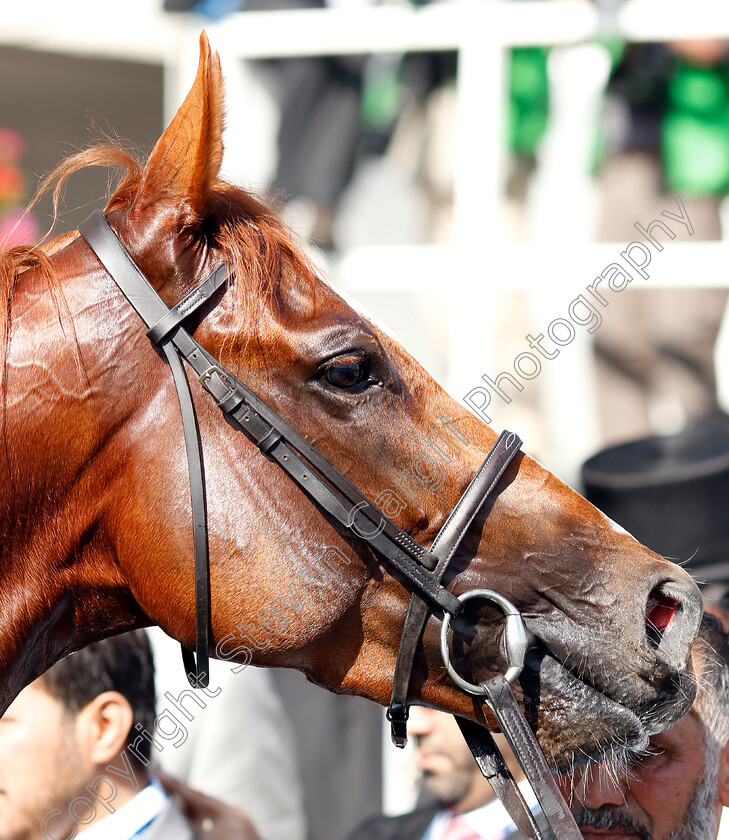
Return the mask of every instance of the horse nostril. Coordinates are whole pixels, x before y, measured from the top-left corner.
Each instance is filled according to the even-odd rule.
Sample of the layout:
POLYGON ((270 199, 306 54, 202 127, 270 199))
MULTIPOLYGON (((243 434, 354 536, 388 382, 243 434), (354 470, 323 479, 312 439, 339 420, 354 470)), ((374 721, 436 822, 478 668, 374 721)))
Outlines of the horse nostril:
POLYGON ((649 593, 646 609, 646 627, 649 636, 660 635, 668 628, 675 616, 678 604, 678 600, 665 594, 658 588, 655 588, 649 593))
POLYGON ((648 592, 645 604, 645 633, 644 642, 656 652, 660 661, 675 672, 673 676, 682 678, 686 674, 691 647, 697 634, 703 611, 701 597, 697 585, 677 567, 672 577, 663 576, 659 579, 650 581, 646 587, 648 592))

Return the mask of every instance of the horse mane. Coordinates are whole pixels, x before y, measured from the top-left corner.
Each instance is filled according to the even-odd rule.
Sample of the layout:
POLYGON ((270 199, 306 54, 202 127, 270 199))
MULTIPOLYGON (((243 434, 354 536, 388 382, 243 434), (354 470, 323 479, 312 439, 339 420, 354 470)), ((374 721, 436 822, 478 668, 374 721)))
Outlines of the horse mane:
MULTIPOLYGON (((310 306, 315 304, 316 272, 301 248, 295 243, 294 236, 274 212, 250 192, 219 179, 215 183, 208 198, 204 217, 190 222, 191 232, 204 238, 219 251, 236 276, 236 282, 231 285, 236 320, 254 331, 266 306, 287 290, 299 290, 292 298, 300 304, 308 299, 310 306)), ((29 212, 47 193, 52 192, 53 210, 51 229, 57 220, 66 182, 76 173, 89 167, 100 166, 110 170, 109 194, 105 212, 132 210, 143 179, 144 169, 138 158, 119 144, 110 143, 89 148, 73 155, 61 162, 41 183, 29 206, 29 212), (116 185, 112 188, 111 172, 117 172, 116 185)), ((10 324, 13 294, 18 277, 27 270, 38 270, 53 299, 64 334, 73 336, 73 345, 80 362, 73 323, 51 258, 78 235, 73 232, 36 246, 17 246, 0 252, 0 390, 5 393, 5 365, 10 337, 10 324)))

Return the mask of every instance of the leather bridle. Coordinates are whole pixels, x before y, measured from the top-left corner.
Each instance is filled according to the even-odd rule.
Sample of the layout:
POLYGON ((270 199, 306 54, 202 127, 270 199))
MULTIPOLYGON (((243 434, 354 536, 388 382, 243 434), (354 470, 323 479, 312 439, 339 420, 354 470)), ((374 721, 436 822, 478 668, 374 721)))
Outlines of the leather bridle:
MULTIPOLYGON (((185 669, 192 686, 205 687, 208 683, 210 635, 210 604, 206 501, 202 454, 195 410, 182 359, 188 362, 229 421, 243 432, 330 516, 365 540, 409 580, 412 589, 398 654, 388 718, 391 722, 393 742, 402 747, 406 741, 407 695, 415 653, 430 612, 442 616, 442 651, 449 674, 464 691, 484 697, 520 763, 557 840, 582 840, 581 834, 555 784, 541 750, 513 694, 510 683, 520 674, 530 639, 517 608, 491 590, 474 590, 456 597, 441 584, 449 563, 477 514, 522 445, 516 434, 503 431, 427 551, 406 532, 395 525, 291 426, 200 345, 183 325, 234 278, 224 264, 174 307, 168 308, 126 251, 102 213, 95 211, 78 227, 81 234, 146 325, 151 342, 160 348, 171 368, 180 404, 190 477, 195 572, 196 654, 182 646, 185 669), (505 614, 504 640, 508 667, 506 673, 478 685, 464 682, 450 666, 447 635, 451 617, 459 613, 465 600, 477 597, 494 602, 505 614)), ((540 840, 543 836, 487 728, 457 717, 458 722, 478 764, 524 836, 540 840)))

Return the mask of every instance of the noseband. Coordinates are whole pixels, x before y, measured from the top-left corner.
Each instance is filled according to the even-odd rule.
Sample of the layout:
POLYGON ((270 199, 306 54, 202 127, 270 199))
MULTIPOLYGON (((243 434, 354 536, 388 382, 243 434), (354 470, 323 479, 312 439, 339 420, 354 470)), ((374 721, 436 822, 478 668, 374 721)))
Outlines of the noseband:
MULTIPOLYGON (((484 697, 516 755, 558 840, 582 840, 581 834, 555 784, 541 750, 515 698, 510 683, 520 674, 530 640, 518 610, 502 596, 489 590, 474 590, 456 597, 441 584, 449 564, 477 514, 522 444, 515 434, 503 431, 427 551, 406 532, 396 526, 292 427, 200 345, 185 328, 183 324, 233 278, 224 264, 173 308, 169 308, 143 276, 100 211, 95 211, 78 227, 81 234, 148 328, 149 339, 162 350, 170 366, 180 403, 190 479, 195 570, 196 654, 182 646, 185 669, 193 687, 205 687, 208 682, 210 635, 210 606, 207 522, 202 456, 195 410, 182 359, 188 362, 229 421, 249 437, 267 458, 275 461, 305 493, 334 519, 366 541, 410 581, 412 591, 399 648, 388 715, 395 744, 402 747, 406 743, 407 695, 415 653, 430 612, 443 616, 441 649, 448 672, 463 691, 484 697), (507 617, 503 635, 508 665, 506 673, 476 686, 461 679, 450 665, 447 636, 451 617, 459 613, 465 600, 478 597, 497 603, 507 617)), ((542 840, 542 834, 488 730, 472 722, 456 718, 478 764, 525 837, 542 840)))

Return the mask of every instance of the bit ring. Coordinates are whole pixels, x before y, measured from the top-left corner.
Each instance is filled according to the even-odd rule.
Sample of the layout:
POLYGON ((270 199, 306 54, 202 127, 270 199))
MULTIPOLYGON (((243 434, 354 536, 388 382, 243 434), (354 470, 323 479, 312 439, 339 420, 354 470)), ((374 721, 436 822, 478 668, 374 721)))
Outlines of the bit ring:
MULTIPOLYGON (((457 596, 462 603, 475 598, 480 598, 490 601, 500 608, 505 617, 504 638, 507 666, 504 677, 511 684, 523 671, 526 652, 532 643, 532 634, 527 630, 519 611, 507 598, 494 591, 486 589, 474 589, 457 596)), ((441 629, 441 653, 446 670, 455 684, 465 692, 480 696, 488 694, 484 684, 476 685, 465 680, 457 673, 451 663, 448 645, 448 633, 450 626, 451 614, 445 613, 441 629)))

